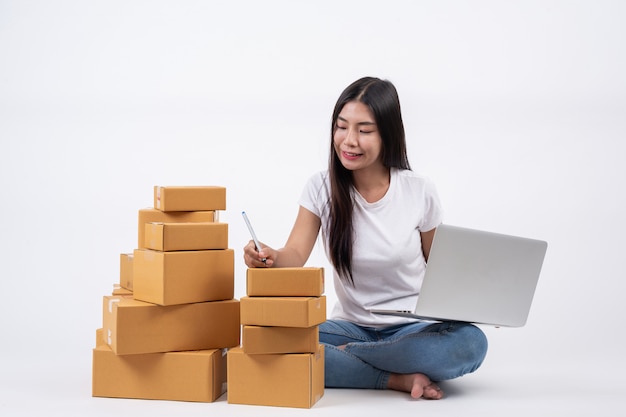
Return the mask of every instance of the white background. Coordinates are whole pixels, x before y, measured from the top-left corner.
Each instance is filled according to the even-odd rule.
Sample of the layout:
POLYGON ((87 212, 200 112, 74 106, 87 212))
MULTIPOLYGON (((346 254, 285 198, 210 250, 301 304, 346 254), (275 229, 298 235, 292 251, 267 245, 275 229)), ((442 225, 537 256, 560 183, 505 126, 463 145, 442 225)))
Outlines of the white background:
MULTIPOLYGON (((407 402, 404 394, 330 389, 310 413, 372 412, 376 407, 471 413, 567 411, 567 415, 588 415, 598 409, 624 410, 622 322, 625 316, 624 283, 626 92, 626 5, 619 1, 314 1, 0 1, 0 245, 2 302, 0 306, 0 412, 4 415, 64 415, 148 413, 277 415, 282 409, 228 405, 224 397, 214 405, 91 398, 91 351, 101 319, 101 299, 119 279, 119 255, 136 248, 137 210, 151 206, 153 185, 221 185, 227 187, 227 209, 220 218, 229 224, 229 244, 236 252, 236 298, 245 294, 242 246, 250 239, 239 212, 246 209, 261 240, 278 248, 285 242, 297 210, 297 200, 308 176, 327 166, 331 110, 342 89, 362 75, 391 79, 399 91, 413 169, 434 179, 446 210, 446 223, 548 240, 549 247, 527 327, 519 329, 485 329, 490 339, 490 354, 479 372, 445 385, 450 396, 443 402, 407 402)), ((320 246, 313 253, 308 265, 329 267, 320 246)), ((331 306, 334 299, 329 269, 327 293, 331 306)))

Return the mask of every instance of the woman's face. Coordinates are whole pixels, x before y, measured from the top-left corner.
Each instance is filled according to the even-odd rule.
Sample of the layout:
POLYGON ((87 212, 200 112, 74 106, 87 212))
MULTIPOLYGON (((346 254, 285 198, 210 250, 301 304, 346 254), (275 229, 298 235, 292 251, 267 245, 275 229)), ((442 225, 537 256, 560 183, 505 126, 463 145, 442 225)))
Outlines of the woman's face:
POLYGON ((382 166, 381 158, 382 142, 375 120, 368 106, 358 101, 351 101, 346 103, 340 112, 336 121, 333 138, 335 151, 342 164, 346 169, 354 171, 376 166, 382 166))

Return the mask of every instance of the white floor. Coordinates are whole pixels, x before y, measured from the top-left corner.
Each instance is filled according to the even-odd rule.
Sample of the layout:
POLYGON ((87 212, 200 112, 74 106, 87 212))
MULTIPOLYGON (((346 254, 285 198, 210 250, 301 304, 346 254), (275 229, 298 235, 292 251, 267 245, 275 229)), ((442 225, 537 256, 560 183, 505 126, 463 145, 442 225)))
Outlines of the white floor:
POLYGON ((13 361, 6 357, 2 358, 2 373, 0 377, 0 416, 109 416, 148 415, 152 417, 167 416, 291 416, 370 415, 388 413, 399 415, 457 416, 528 416, 618 416, 626 414, 626 387, 623 381, 623 365, 616 366, 606 357, 587 362, 582 368, 567 363, 539 360, 533 365, 504 364, 497 357, 474 374, 442 384, 447 396, 442 401, 411 400, 405 393, 386 391, 326 389, 324 396, 312 409, 300 409, 227 404, 227 393, 213 403, 194 403, 167 401, 98 398, 91 397, 91 372, 86 356, 72 366, 62 363, 42 363, 41 359, 46 356, 46 349, 42 349, 42 357, 13 361))

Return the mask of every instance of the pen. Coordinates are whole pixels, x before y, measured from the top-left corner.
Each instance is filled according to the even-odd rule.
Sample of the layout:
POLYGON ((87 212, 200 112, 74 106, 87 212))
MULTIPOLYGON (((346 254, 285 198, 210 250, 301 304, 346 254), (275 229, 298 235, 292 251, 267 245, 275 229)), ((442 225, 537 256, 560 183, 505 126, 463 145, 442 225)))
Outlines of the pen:
MULTIPOLYGON (((260 253, 261 247, 257 239, 256 235, 248 218, 245 212, 246 211, 242 211, 242 215, 245 221, 249 231, 251 235, 257 249, 260 253)), ((266 258, 262 258, 262 262, 264 263, 266 262, 266 258)))

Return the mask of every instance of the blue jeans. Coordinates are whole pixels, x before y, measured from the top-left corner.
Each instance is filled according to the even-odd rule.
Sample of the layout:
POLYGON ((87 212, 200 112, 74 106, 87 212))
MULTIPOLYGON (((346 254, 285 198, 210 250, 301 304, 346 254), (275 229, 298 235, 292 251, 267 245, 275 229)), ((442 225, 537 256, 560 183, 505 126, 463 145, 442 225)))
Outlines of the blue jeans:
POLYGON ((417 322, 382 328, 363 327, 346 321, 336 320, 329 320, 319 326, 320 340, 325 346, 325 387, 386 389, 390 373, 406 374, 419 373, 424 374, 434 381, 453 379, 474 371, 483 363, 487 349, 487 338, 478 327, 467 323, 453 322, 433 323, 417 322), (344 351, 335 346, 346 345, 344 351))

